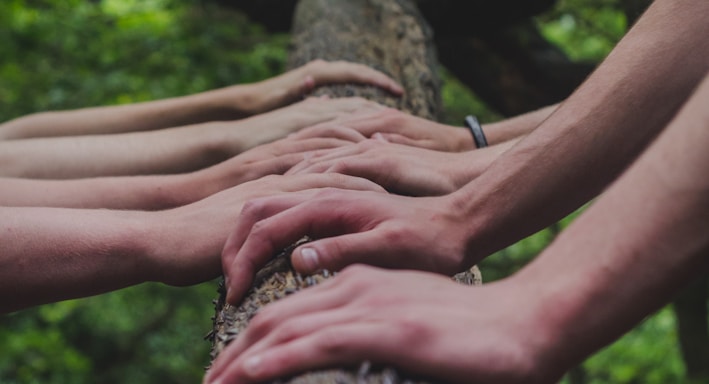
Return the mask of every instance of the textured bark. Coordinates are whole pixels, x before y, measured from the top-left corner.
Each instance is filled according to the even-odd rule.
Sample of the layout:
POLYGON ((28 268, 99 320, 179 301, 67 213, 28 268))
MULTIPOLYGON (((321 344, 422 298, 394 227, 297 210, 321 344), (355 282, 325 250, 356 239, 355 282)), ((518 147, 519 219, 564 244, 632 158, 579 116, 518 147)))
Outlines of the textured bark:
MULTIPOLYGON (((316 90, 314 94, 324 94, 332 97, 361 96, 396 107, 426 118, 435 118, 441 110, 440 82, 436 74, 437 67, 430 31, 410 0, 302 0, 296 11, 290 67, 295 67, 317 58, 329 60, 346 60, 364 63, 383 71, 399 81, 405 87, 406 95, 400 99, 394 98, 378 89, 356 85, 330 86, 316 90)), ((257 274, 254 284, 244 300, 237 307, 224 303, 224 289, 220 286, 220 297, 215 301, 216 311, 213 329, 207 337, 213 342, 212 359, 247 326, 248 322, 258 310, 267 304, 331 277, 333 274, 326 271, 305 277, 294 272, 288 262, 291 249, 285 251, 257 274)), ((363 361, 358 368, 332 369, 306 373, 276 382, 285 383, 350 383, 354 384, 387 383, 425 383, 430 382, 398 371, 392 367, 377 367, 363 361)), ((458 282, 471 285, 482 283, 477 267, 453 277, 458 282)))
POLYGON ((436 73, 437 67, 430 29, 418 13, 414 5, 410 1, 382 0, 358 1, 334 0, 303 0, 296 9, 293 36, 294 49, 291 54, 289 64, 292 69, 318 58, 329 60, 345 60, 363 63, 387 73, 402 84, 407 91, 403 98, 396 98, 375 87, 361 87, 352 85, 324 87, 315 93, 339 97, 356 95, 371 99, 425 118, 436 119, 441 112, 440 80, 436 73))

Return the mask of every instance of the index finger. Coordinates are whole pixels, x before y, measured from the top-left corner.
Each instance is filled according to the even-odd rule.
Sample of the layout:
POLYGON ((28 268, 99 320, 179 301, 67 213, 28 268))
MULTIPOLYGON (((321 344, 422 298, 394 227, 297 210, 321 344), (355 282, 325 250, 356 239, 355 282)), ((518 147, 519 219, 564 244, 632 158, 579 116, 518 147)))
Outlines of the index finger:
POLYGON ((317 73, 314 73, 316 84, 343 82, 351 82, 376 85, 396 95, 402 95, 404 91, 403 87, 390 77, 385 74, 366 65, 344 61, 335 61, 330 63, 317 73))

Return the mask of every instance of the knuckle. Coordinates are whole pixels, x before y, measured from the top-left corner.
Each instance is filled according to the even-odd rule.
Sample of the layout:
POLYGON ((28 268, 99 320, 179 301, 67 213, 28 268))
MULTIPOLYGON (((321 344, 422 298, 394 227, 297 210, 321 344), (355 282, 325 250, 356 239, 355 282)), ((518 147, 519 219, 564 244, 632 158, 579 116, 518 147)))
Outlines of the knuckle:
POLYGON ((350 165, 349 161, 345 160, 337 160, 336 162, 332 164, 328 170, 331 174, 336 175, 344 173, 348 173, 350 170, 350 165))
POLYGON ((328 354, 332 354, 336 355, 341 353, 347 349, 352 343, 350 343, 350 339, 347 335, 332 329, 326 329, 321 332, 321 336, 319 344, 319 348, 324 352, 328 354))
POLYGON ((261 199, 252 199, 245 202, 242 208, 241 213, 241 217, 248 219, 255 219, 259 217, 263 209, 264 205, 264 201, 261 199))

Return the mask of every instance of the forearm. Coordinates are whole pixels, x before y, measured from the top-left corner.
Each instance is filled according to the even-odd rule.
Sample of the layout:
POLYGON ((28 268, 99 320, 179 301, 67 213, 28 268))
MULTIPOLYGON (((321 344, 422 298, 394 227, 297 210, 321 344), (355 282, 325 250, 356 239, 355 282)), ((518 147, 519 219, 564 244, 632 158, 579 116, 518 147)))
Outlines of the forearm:
POLYGON ((81 208, 89 209, 158 210, 181 206, 201 199, 220 190, 217 180, 207 180, 200 172, 185 174, 171 175, 108 177, 62 180, 51 180, 12 178, 0 178, 0 184, 4 185, 0 193, 0 206, 32 207, 81 208))
POLYGON ((457 190, 463 187, 485 172, 495 161, 518 142, 523 138, 519 137, 500 143, 488 146, 489 147, 453 154, 460 159, 450 164, 444 164, 446 168, 451 169, 453 172, 451 176, 453 184, 457 190))
POLYGON ((130 212, 74 210, 45 208, 16 208, 0 207, 0 242, 2 250, 0 254, 0 291, 5 299, 0 302, 0 313, 49 302, 71 298, 88 296, 139 283, 150 279, 152 267, 147 254, 146 235, 151 229, 138 213, 130 212))
POLYGON ((538 110, 497 122, 486 124, 482 127, 489 145, 492 145, 506 142, 510 140, 517 139, 529 133, 539 126, 546 119, 558 108, 559 104, 545 107, 538 110))
POLYGON ((706 128, 709 117, 705 107, 709 94, 709 77, 699 92, 672 124, 634 165, 590 208, 575 222, 535 261, 514 278, 534 287, 540 302, 539 308, 540 320, 550 331, 550 347, 557 355, 578 360, 611 341, 650 313, 669 301, 680 288, 709 269, 709 182, 706 178, 706 169, 709 159, 706 147, 709 143, 709 132, 706 128))
POLYGON ((0 176, 28 178, 51 178, 56 179, 151 174, 180 173, 202 168, 222 161, 232 156, 233 148, 240 148, 241 144, 238 139, 238 128, 233 129, 225 123, 219 122, 154 131, 109 135, 99 135, 0 141, 0 176))
POLYGON ((471 263, 558 220, 595 196, 619 174, 656 136, 676 112, 709 67, 709 57, 703 54, 709 50, 709 26, 702 16, 708 12, 709 3, 701 1, 662 1, 658 0, 591 77, 545 121, 517 145, 502 156, 483 174, 453 197, 472 219, 469 226, 470 240, 468 245, 471 263))
POLYGON ((75 110, 44 112, 18 118, 0 125, 0 139, 19 139, 40 137, 77 136, 81 135, 104 134, 144 131, 195 124, 211 121, 236 119, 250 115, 249 109, 254 97, 248 85, 225 88, 182 97, 124 105, 88 108, 75 110))

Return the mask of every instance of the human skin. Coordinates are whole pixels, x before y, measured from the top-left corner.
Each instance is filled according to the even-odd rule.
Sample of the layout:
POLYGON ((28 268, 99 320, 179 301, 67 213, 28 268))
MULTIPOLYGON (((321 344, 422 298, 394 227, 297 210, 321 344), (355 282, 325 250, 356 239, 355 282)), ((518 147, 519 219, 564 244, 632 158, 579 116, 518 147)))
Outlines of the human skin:
POLYGON ((558 381, 567 370, 616 338, 663 305, 692 280, 709 271, 709 235, 709 179, 705 178, 709 160, 709 113, 705 107, 709 97, 709 76, 705 76, 702 85, 664 132, 602 196, 529 265, 507 279, 479 287, 460 286, 443 277, 421 272, 390 272, 362 266, 350 267, 332 280, 265 307, 251 321, 250 325, 217 359, 204 381, 210 383, 252 383, 334 365, 352 365, 364 360, 393 365, 418 374, 453 383, 550 383, 558 381))
POLYGON ((277 251, 305 235, 319 239, 295 249, 292 258, 295 268, 304 273, 324 268, 336 270, 358 262, 393 268, 402 267, 452 274, 472 265, 484 257, 558 220, 601 192, 635 159, 670 121, 709 68, 709 26, 703 17, 709 13, 709 3, 698 0, 657 0, 589 79, 537 128, 500 157, 479 176, 455 193, 439 197, 418 198, 337 191, 322 192, 316 203, 296 194, 259 199, 247 203, 223 252, 223 268, 230 281, 227 300, 236 303, 249 286, 255 271, 277 251))
POLYGON ((325 148, 332 148, 352 144, 353 138, 363 140, 364 137, 353 131, 337 137, 297 139, 287 138, 259 146, 214 166, 185 174, 104 177, 60 180, 53 180, 18 178, 0 178, 0 184, 4 185, 0 192, 0 206, 127 209, 140 210, 156 210, 172 208, 194 202, 231 187, 272 174, 282 174, 305 157, 312 151, 325 148))
POLYGON ((310 98, 296 104, 267 113, 232 122, 221 121, 143 132, 63 137, 37 138, 0 141, 0 176, 45 179, 62 179, 110 176, 182 173, 193 171, 221 162, 256 146, 276 140, 305 127, 357 111, 383 109, 381 105, 359 98, 344 98, 340 99, 310 98))
MULTIPOLYGON (((388 142, 434 150, 452 152, 468 151, 476 148, 470 131, 466 128, 450 126, 408 114, 395 109, 388 108, 370 113, 364 113, 345 115, 337 119, 319 124, 315 128, 319 128, 318 135, 327 136, 327 127, 346 127, 356 130, 370 139, 375 135, 381 140, 388 142)), ((507 142, 511 140, 520 138, 533 130, 555 111, 558 105, 553 105, 512 118, 484 125, 483 130, 490 146, 507 142)))
POLYGON ((382 73, 363 65, 341 61, 330 62, 315 60, 303 66, 275 77, 252 84, 236 85, 192 95, 161 100, 125 105, 88 108, 76 110, 43 112, 18 118, 0 125, 0 140, 22 139, 40 137, 73 136, 133 132, 152 130, 223 120, 233 120, 267 112, 279 108, 296 101, 317 86, 334 83, 360 83, 378 86, 396 95, 400 95, 403 91, 400 85, 382 73))
POLYGON ((28 207, 0 207, 0 297, 0 314, 32 306, 55 301, 93 295, 149 281, 155 281, 178 286, 195 284, 221 275, 219 256, 232 223, 246 200, 256 197, 294 191, 303 191, 320 188, 349 188, 382 192, 382 188, 364 179, 332 174, 331 175, 269 176, 231 188, 189 205, 158 212, 28 207))
POLYGON ((308 137, 326 137, 339 134, 336 128, 351 128, 372 139, 360 142, 352 147, 317 150, 288 171, 287 174, 333 172, 367 178, 378 183, 391 192, 411 196, 443 195, 456 191, 482 173, 499 156, 534 129, 559 106, 554 105, 516 117, 485 125, 484 129, 490 147, 471 150, 473 144, 472 136, 468 130, 441 124, 413 116, 393 109, 345 115, 333 121, 300 131, 297 136, 308 137))
POLYGON ((317 173, 332 172, 366 178, 373 181, 394 193, 411 196, 427 196, 444 195, 456 191, 481 174, 499 156, 516 143, 517 139, 480 149, 462 152, 447 152, 387 142, 376 132, 373 139, 364 140, 352 145, 341 147, 317 150, 288 170, 287 174, 317 173))

